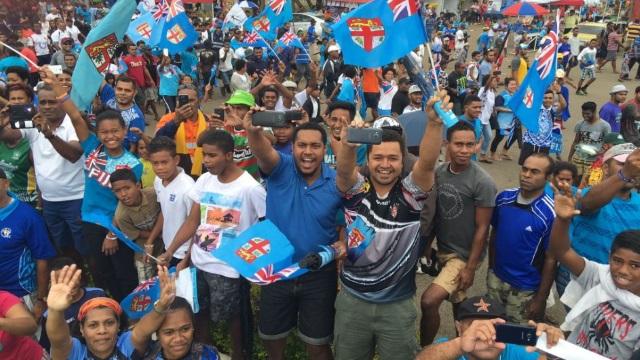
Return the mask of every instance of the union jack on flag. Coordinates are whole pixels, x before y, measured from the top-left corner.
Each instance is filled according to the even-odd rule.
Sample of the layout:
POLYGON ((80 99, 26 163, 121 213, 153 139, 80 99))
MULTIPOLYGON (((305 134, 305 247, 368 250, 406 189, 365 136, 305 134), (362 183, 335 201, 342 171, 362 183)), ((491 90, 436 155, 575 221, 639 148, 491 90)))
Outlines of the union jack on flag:
POLYGON ((283 277, 278 273, 273 274, 273 265, 271 264, 257 271, 252 278, 247 278, 252 282, 256 283, 260 285, 267 285, 275 282, 281 279, 283 277))
POLYGON ((252 44, 258 42, 261 38, 259 34, 255 31, 253 31, 248 33, 247 33, 243 41, 245 43, 252 44))
POLYGON ((268 5, 276 15, 280 15, 280 14, 282 11, 287 0, 270 0, 269 5, 268 5))
POLYGON ((540 75, 540 78, 543 79, 550 75, 555 77, 555 74, 551 74, 551 71, 556 60, 557 47, 558 43, 558 35, 552 31, 541 40, 541 46, 536 57, 537 62, 538 60, 537 70, 540 75))
POLYGON ((290 31, 290 32, 285 33, 281 38, 280 41, 286 45, 289 46, 291 43, 292 42, 298 38, 296 34, 290 31))
POLYGON ((246 278, 250 281, 259 285, 267 285, 291 276, 299 271, 304 271, 300 274, 307 272, 307 269, 301 269, 297 263, 274 273, 273 264, 267 266, 259 270, 255 273, 253 277, 246 278))
POLYGON ((168 9, 167 16, 166 20, 168 21, 179 14, 185 12, 183 4, 181 0, 174 0, 171 4, 168 9))
POLYGON ((158 277, 156 276, 155 276, 140 283, 132 292, 146 291, 150 289, 151 287, 155 286, 158 281, 158 277))
POLYGON ((393 18, 394 22, 398 21, 415 14, 419 12, 419 6, 417 0, 387 0, 387 3, 393 12, 394 16, 393 18))
POLYGON ((154 20, 156 21, 160 20, 164 15, 165 17, 168 13, 169 8, 165 0, 160 0, 152 9, 151 11, 153 15, 154 20))

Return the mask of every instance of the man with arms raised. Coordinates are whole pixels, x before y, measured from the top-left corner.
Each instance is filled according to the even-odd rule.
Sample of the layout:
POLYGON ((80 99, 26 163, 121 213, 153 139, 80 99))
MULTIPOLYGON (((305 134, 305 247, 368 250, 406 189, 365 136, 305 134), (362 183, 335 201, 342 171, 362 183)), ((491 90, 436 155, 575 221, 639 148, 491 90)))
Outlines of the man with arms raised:
MULTIPOLYGON (((343 287, 336 301, 336 338, 335 345, 336 359, 357 359, 372 358, 377 346, 380 359, 408 359, 414 357, 418 348, 415 333, 415 323, 417 314, 414 298, 416 289, 414 268, 423 249, 420 240, 420 215, 425 206, 429 207, 432 219, 435 212, 435 197, 431 192, 435 179, 435 168, 442 139, 442 122, 433 109, 438 98, 432 98, 427 104, 428 125, 420 145, 420 157, 407 177, 402 178, 405 151, 404 140, 400 134, 391 130, 383 130, 381 144, 369 146, 367 164, 370 175, 366 178, 360 174, 356 166, 356 145, 347 141, 347 124, 343 123, 341 138, 342 148, 338 155, 336 184, 345 201, 345 215, 347 222, 347 258, 340 276, 343 287)), ((439 105, 445 108, 449 107, 449 96, 439 105)), ((443 90, 439 96, 446 97, 443 90)))
MULTIPOLYGON (((335 171, 323 162, 326 150, 327 136, 324 128, 315 123, 306 123, 295 127, 292 137, 293 145, 292 156, 276 151, 260 127, 252 126, 253 109, 245 115, 243 121, 251 151, 257 159, 260 170, 264 176, 268 190, 266 200, 266 218, 272 221, 292 243, 295 251, 292 259, 295 263, 310 252, 318 252, 318 245, 329 245, 337 241, 336 216, 342 200, 336 186, 335 171)), ((336 267, 332 263, 319 271, 311 272, 292 280, 280 281, 261 287, 259 330, 270 360, 283 360, 287 334, 297 326, 299 336, 306 344, 310 360, 333 359, 330 344, 333 334, 334 303, 336 294, 336 267)))

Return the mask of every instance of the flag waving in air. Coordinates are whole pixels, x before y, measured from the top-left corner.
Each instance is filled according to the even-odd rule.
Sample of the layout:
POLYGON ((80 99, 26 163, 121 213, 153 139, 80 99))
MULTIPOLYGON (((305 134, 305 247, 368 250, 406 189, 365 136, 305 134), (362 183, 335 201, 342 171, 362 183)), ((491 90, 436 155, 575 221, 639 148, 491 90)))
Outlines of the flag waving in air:
POLYGON ((253 31, 251 32, 246 32, 242 42, 238 42, 234 37, 230 42, 231 48, 236 49, 242 47, 267 47, 268 45, 258 32, 253 31))
POLYGON ((355 65, 372 68, 386 65, 407 54, 421 44, 427 41, 422 20, 419 11, 418 0, 374 0, 344 15, 332 28, 334 37, 342 49, 345 63, 355 65))
POLYGON ((291 0, 268 0, 268 2, 261 13, 254 17, 248 18, 244 24, 245 30, 258 32, 263 38, 270 41, 276 39, 277 32, 277 28, 281 27, 293 18, 291 0))
POLYGON ((508 103, 508 107, 512 109, 515 114, 526 128, 533 133, 537 133, 539 125, 538 120, 545 92, 554 80, 557 66, 557 55, 558 37, 555 31, 551 31, 541 41, 541 46, 534 61, 528 71, 519 88, 508 103))
POLYGON ((277 45, 283 47, 295 47, 300 49, 306 51, 303 44, 300 39, 296 34, 291 31, 289 31, 284 34, 278 41, 277 45))
POLYGON ((152 12, 148 12, 143 14, 136 19, 132 21, 129 25, 126 35, 135 43, 139 41, 143 41, 148 44, 149 43, 155 22, 152 12))
POLYGON ((160 16, 159 20, 155 23, 149 43, 150 46, 155 46, 168 49, 170 54, 175 54, 183 51, 192 46, 198 40, 198 34, 189 20, 185 12, 181 0, 173 0, 171 4, 164 11, 164 8, 159 8, 154 12, 154 18, 160 16), (166 13, 166 16, 161 15, 166 13))
POLYGON ((91 104, 103 81, 103 77, 101 73, 107 69, 115 53, 116 47, 123 38, 136 8, 136 0, 118 0, 106 16, 87 36, 75 67, 72 78, 72 85, 71 98, 78 108, 82 110, 88 109, 91 104))
POLYGON ((247 15, 238 3, 235 3, 231 8, 225 17, 222 27, 223 31, 233 27, 240 27, 244 24, 247 19, 247 15))

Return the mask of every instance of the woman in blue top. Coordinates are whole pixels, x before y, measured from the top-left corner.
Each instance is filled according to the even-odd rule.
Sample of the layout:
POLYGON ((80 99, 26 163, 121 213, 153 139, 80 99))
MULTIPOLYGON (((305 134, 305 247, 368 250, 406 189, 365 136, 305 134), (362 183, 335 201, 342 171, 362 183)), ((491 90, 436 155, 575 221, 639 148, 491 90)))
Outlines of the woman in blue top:
POLYGON ((152 335, 161 325, 169 308, 175 297, 175 278, 169 277, 167 267, 158 266, 158 277, 160 284, 160 297, 153 305, 153 310, 146 314, 130 331, 119 333, 122 308, 115 300, 105 297, 94 298, 84 303, 80 309, 77 317, 80 324, 81 339, 71 337, 64 315, 65 310, 72 304, 73 297, 72 293, 80 280, 81 270, 74 265, 66 266, 60 271, 51 273, 51 286, 47 297, 48 313, 48 318, 46 326, 51 344, 50 354, 53 360, 63 359, 71 360, 98 359, 121 360, 130 359, 134 352, 145 352, 152 335))
POLYGON ((171 58, 169 56, 163 55, 161 62, 157 69, 159 77, 159 94, 162 98, 167 108, 167 113, 173 112, 176 105, 176 100, 179 84, 180 86, 180 78, 185 74, 176 65, 172 64, 171 58))
POLYGON ((137 360, 176 360, 180 359, 199 360, 218 360, 220 357, 216 348, 212 346, 194 342, 194 315, 190 304, 183 297, 176 297, 170 306, 164 320, 156 332, 157 341, 151 344, 143 355, 135 353, 132 359, 137 360))
POLYGON ((43 68, 40 75, 46 85, 52 88, 62 108, 71 119, 86 158, 84 165, 85 177, 84 197, 82 206, 83 234, 89 251, 88 266, 97 286, 110 292, 114 299, 120 301, 137 286, 138 281, 134 265, 133 251, 126 246, 120 247, 116 236, 107 229, 113 227, 111 223, 118 201, 110 187, 109 178, 111 173, 117 169, 130 168, 140 180, 143 167, 138 158, 123 147, 127 132, 121 113, 115 110, 106 110, 96 116, 95 134, 90 132, 87 124, 78 110, 49 68, 43 68))

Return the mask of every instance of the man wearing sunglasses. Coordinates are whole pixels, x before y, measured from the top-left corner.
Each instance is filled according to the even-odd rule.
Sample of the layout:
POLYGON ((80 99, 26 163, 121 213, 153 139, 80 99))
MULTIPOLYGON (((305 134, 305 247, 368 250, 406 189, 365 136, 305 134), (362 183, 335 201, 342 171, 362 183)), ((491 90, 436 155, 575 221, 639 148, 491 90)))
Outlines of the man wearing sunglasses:
MULTIPOLYGON (((74 40, 70 37, 64 37, 60 42, 60 49, 53 54, 50 65, 61 65, 63 69, 68 69, 67 63, 71 64, 71 62, 65 63, 65 56, 73 56, 77 60, 78 55, 72 50, 74 45, 74 40)), ((75 62, 72 63, 75 64, 75 62)))

